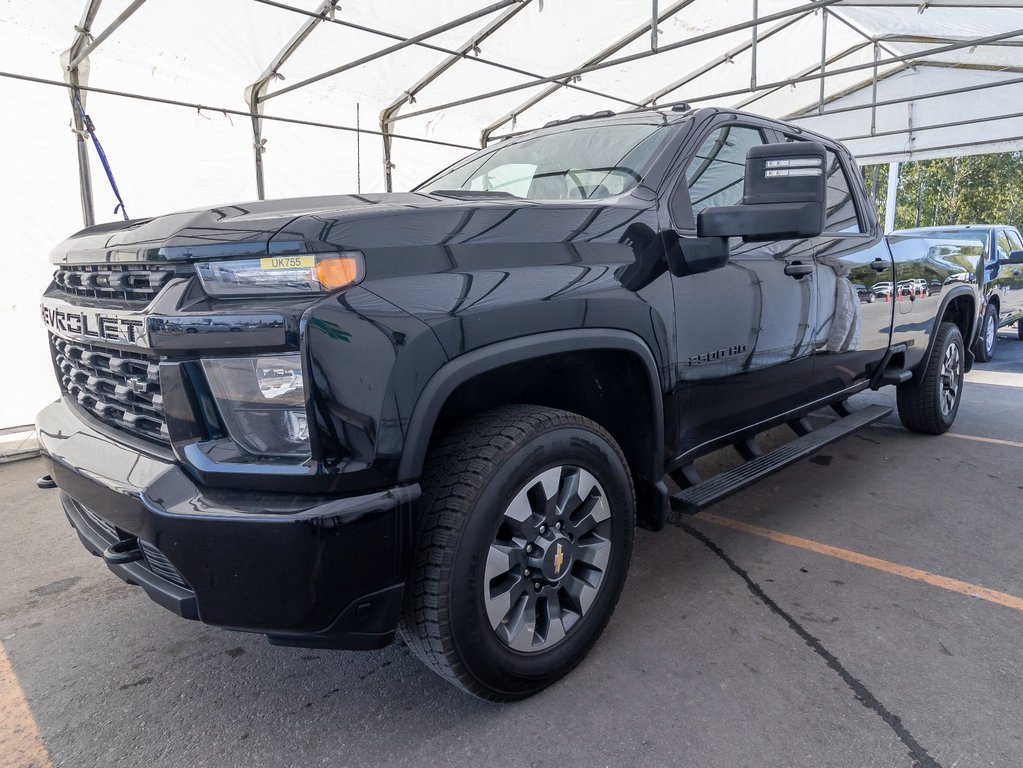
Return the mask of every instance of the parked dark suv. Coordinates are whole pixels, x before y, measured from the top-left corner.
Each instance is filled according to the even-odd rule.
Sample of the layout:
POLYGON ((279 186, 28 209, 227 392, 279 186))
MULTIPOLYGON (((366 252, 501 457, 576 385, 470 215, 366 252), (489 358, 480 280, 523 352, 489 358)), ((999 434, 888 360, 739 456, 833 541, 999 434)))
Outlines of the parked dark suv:
MULTIPOLYGON (((1023 341, 1023 241, 1018 228, 1004 225, 967 225, 959 226, 921 228, 901 230, 892 233, 892 238, 920 238, 931 242, 931 247, 941 251, 941 240, 953 245, 971 241, 981 248, 984 256, 983 275, 977 276, 985 300, 983 322, 974 346, 974 351, 978 361, 987 362, 994 356, 998 328, 1016 324, 1018 337, 1023 341)), ((968 280, 971 276, 963 274, 962 280, 968 280)))

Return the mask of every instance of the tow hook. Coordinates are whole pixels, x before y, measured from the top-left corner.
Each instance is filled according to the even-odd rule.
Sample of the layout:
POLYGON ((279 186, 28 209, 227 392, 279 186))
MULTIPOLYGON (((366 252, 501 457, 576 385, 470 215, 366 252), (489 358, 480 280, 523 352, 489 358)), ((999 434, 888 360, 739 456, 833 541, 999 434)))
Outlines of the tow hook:
POLYGON ((52 489, 57 487, 56 483, 49 474, 38 477, 36 484, 39 489, 52 489))
POLYGON ((118 541, 112 544, 105 549, 102 556, 105 562, 109 565, 125 565, 143 559, 143 553, 139 546, 137 538, 132 537, 118 541))

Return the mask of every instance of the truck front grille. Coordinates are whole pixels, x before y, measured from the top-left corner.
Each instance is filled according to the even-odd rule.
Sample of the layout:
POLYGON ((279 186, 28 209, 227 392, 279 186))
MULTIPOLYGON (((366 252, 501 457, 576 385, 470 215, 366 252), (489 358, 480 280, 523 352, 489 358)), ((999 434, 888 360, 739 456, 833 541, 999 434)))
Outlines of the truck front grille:
POLYGON ((94 298, 110 298, 135 303, 148 303, 162 289, 175 273, 174 267, 136 264, 112 264, 61 266, 54 276, 54 282, 61 291, 69 295, 94 298))
POLYGON ((165 443, 169 442, 163 408, 163 400, 160 388, 158 360, 140 354, 120 351, 94 345, 73 342, 51 335, 51 347, 62 390, 105 423, 143 437, 165 443))

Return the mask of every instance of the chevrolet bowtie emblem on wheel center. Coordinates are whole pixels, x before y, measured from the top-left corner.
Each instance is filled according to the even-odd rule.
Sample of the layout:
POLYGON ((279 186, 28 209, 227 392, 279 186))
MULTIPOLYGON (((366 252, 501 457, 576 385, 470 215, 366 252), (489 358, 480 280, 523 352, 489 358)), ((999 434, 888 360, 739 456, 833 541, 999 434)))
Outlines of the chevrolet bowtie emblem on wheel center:
POLYGON ((561 569, 564 562, 564 558, 563 547, 561 543, 558 542, 554 561, 555 569, 555 575, 560 575, 561 569))

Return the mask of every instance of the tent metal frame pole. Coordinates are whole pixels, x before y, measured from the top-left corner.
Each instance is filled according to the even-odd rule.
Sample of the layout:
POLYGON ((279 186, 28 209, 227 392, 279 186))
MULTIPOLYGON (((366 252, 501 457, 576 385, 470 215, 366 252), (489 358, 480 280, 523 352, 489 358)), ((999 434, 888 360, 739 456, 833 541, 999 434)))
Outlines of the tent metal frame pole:
POLYGON ((821 39, 821 49, 819 71, 820 71, 818 112, 823 111, 825 94, 827 53, 828 10, 826 7, 822 12, 821 39))
POLYGON ((520 4, 504 9, 501 14, 475 33, 462 45, 424 75, 381 111, 379 118, 380 129, 382 134, 384 179, 386 192, 392 192, 392 171, 394 167, 392 160, 392 146, 390 131, 392 119, 404 105, 414 103, 417 94, 459 62, 471 51, 478 50, 480 44, 529 5, 532 0, 525 0, 520 4))
POLYGON ((775 34, 808 17, 811 12, 807 12, 801 15, 785 19, 765 31, 761 35, 734 47, 690 73, 668 85, 661 88, 640 101, 643 106, 651 105, 670 93, 682 87, 690 82, 731 61, 737 56, 753 48, 757 39, 761 42, 765 41, 775 34))
MULTIPOLYGON (((648 32, 655 23, 652 18, 650 23, 643 24, 584 61, 582 65, 571 72, 550 78, 540 78, 529 85, 549 83, 548 87, 491 123, 481 131, 480 143, 484 148, 491 140, 493 132, 508 122, 516 120, 521 114, 558 91, 567 83, 560 80, 570 81, 577 73, 607 60, 608 58, 637 40, 648 32)), ((660 23, 670 18, 696 1, 694 0, 679 0, 661 12, 656 21, 660 23)))
POLYGON ((265 200, 265 184, 263 155, 265 151, 265 141, 262 137, 261 97, 265 94, 271 81, 279 77, 279 69, 299 48, 321 22, 329 18, 336 8, 339 0, 323 0, 317 11, 304 22, 267 66, 259 77, 244 92, 251 114, 254 160, 257 195, 259 200, 265 200))
MULTIPOLYGON (((910 54, 902 54, 879 60, 878 66, 898 63, 913 62, 917 64, 927 64, 925 60, 927 56, 983 45, 990 40, 999 40, 1023 35, 1023 29, 1015 29, 1010 31, 970 41, 928 49, 910 54)), ((816 81, 822 76, 818 73, 778 81, 760 86, 765 89, 778 88, 790 85, 816 81)), ((749 92, 745 88, 729 91, 707 94, 689 98, 689 102, 707 101, 734 96, 740 96, 749 92)), ((875 65, 872 61, 866 63, 831 70, 827 76, 832 77, 870 69, 875 65)), ((861 109, 870 105, 860 105, 861 109)), ((860 48, 870 44, 865 43, 860 48)))
POLYGON ((69 71, 77 67, 91 52, 97 48, 115 31, 144 4, 147 0, 134 0, 131 4, 115 18, 113 22, 101 32, 93 38, 91 42, 74 55, 67 66, 69 71))
POLYGON ((497 12, 511 5, 521 3, 525 0, 500 0, 496 3, 430 29, 424 32, 387 47, 291 85, 263 95, 261 102, 307 86, 373 61, 470 22, 497 12))
MULTIPOLYGON (((475 52, 471 56, 467 53, 461 54, 455 50, 424 41, 413 43, 417 47, 452 56, 459 56, 463 60, 514 73, 533 78, 542 77, 537 73, 514 66, 489 59, 475 52)), ((401 42, 409 39, 398 34, 337 18, 330 18, 325 20, 334 25, 401 42)), ((637 106, 634 102, 572 83, 566 83, 564 87, 633 106, 637 106)), ((315 12, 302 9, 274 0, 252 0, 261 4, 306 16, 315 16, 315 12)))
MULTIPOLYGON (((736 104, 734 108, 741 109, 753 103, 769 96, 784 88, 789 83, 787 81, 780 85, 775 85, 766 90, 762 93, 754 93, 736 104)), ((871 44, 866 41, 849 47, 833 55, 829 58, 828 63, 831 64, 856 52, 871 44)), ((804 76, 818 71, 820 67, 819 62, 802 70, 794 75, 795 78, 800 78, 804 76)))
MULTIPOLYGON (((244 110, 184 101, 162 97, 91 86, 80 86, 80 91, 100 93, 113 96, 184 108, 200 112, 206 111, 218 113, 227 116, 252 117, 253 113, 244 110)), ((278 115, 261 114, 262 120, 355 133, 377 136, 381 135, 379 131, 359 128, 353 126, 294 118, 278 115)), ((66 82, 0 70, 0 78, 5 78, 62 88, 69 92, 73 90, 72 86, 66 82)), ((404 134, 392 134, 393 139, 473 151, 478 148, 474 146, 404 134)))
MULTIPOLYGON (((999 144, 1012 144, 1018 150, 1021 146, 1021 138, 1018 134, 1010 137, 993 138, 974 141, 920 148, 901 152, 886 152, 870 154, 855 155, 858 160, 870 158, 886 158, 894 156, 905 156, 907 161, 917 155, 971 147, 984 147, 999 144)), ((1000 149, 998 150, 990 150, 990 152, 1006 152, 1015 150, 1000 149)), ((864 163, 863 165, 878 163, 864 163)))
POLYGON ((886 201, 884 229, 885 234, 891 233, 894 229, 896 214, 898 185, 900 176, 900 162, 891 162, 889 168, 886 201))
POLYGON ((837 140, 844 142, 870 139, 903 134, 915 133, 972 125, 982 123, 1023 118, 1023 111, 982 117, 973 117, 961 120, 919 126, 915 125, 910 128, 902 128, 866 134, 838 137, 837 140))
MULTIPOLYGON (((756 24, 752 27, 751 36, 751 66, 750 89, 755 91, 757 79, 757 65, 759 28, 756 24)), ((752 17, 755 23, 758 19, 759 13, 758 0, 752 0, 752 17)))
MULTIPOLYGON (((811 2, 790 8, 761 18, 756 21, 746 21, 659 47, 658 51, 644 51, 613 59, 605 59, 545 78, 534 80, 479 94, 414 112, 407 113, 396 117, 398 121, 468 104, 549 83, 556 83, 560 85, 560 81, 575 78, 591 72, 630 63, 718 38, 722 36, 752 28, 755 24, 772 22, 837 3, 843 0, 814 0, 811 2)), ((639 36, 646 33, 646 24, 641 29, 639 36)))
MULTIPOLYGON (((820 114, 824 116, 859 111, 873 107, 893 106, 923 100, 1012 85, 1023 84, 1023 77, 960 87, 890 99, 876 101, 872 104, 863 104, 826 110, 820 114)), ((805 108, 799 111, 789 114, 780 119, 787 120, 797 120, 815 117, 817 116, 805 108)), ((913 62, 922 66, 926 62, 913 62)), ((910 67, 904 67, 897 71, 903 71, 910 67)))
POLYGON ((651 51, 658 51, 658 38, 659 34, 658 23, 658 0, 652 0, 650 32, 651 37, 650 44, 651 51))
POLYGON ((65 80, 69 87, 68 94, 70 98, 76 143, 79 175, 80 199, 84 226, 89 227, 95 225, 95 212, 90 163, 86 138, 87 132, 78 105, 82 97, 83 88, 80 76, 80 65, 84 58, 80 56, 81 51, 89 47, 88 41, 91 36, 91 26, 103 0, 88 0, 79 23, 76 27, 76 35, 68 52, 69 61, 65 71, 65 80))
MULTIPOLYGON (((987 37, 917 52, 913 54, 900 55, 877 61, 878 66, 899 63, 926 64, 926 60, 917 61, 916 58, 984 44, 987 40, 1008 38, 1023 35, 1023 28, 987 37)), ((818 81, 821 77, 820 73, 811 73, 759 86, 767 92, 763 96, 790 85, 818 81)), ((746 88, 691 97, 686 100, 689 104, 736 96, 741 96, 749 93, 746 88)), ((831 70, 827 76, 831 77, 872 68, 875 62, 870 62, 831 70)), ((781 119, 790 120, 816 116, 812 114, 802 114, 813 107, 801 109, 796 113, 792 113, 781 119)), ((970 89, 957 89, 961 91, 1012 84, 1015 80, 1006 80, 996 84, 974 86, 970 89)), ((825 110, 822 115, 832 114, 838 111, 848 111, 869 108, 869 104, 838 110, 825 110)), ((448 104, 418 113, 409 113, 396 118, 401 119, 452 106, 448 104)), ((859 50, 871 44, 869 41, 863 43, 838 55, 842 57, 855 50, 859 50)), ((909 98, 897 100, 890 103, 901 103, 927 97, 925 96, 914 96, 909 98)), ((742 104, 751 103, 757 99, 750 99, 742 104)), ((820 65, 815 65, 812 69, 817 70, 820 65)), ((886 102, 879 102, 877 106, 882 106, 886 102)))
POLYGON ((876 130, 877 100, 878 72, 879 45, 876 42, 873 46, 873 60, 872 83, 871 110, 871 117, 870 134, 875 136, 876 130))

